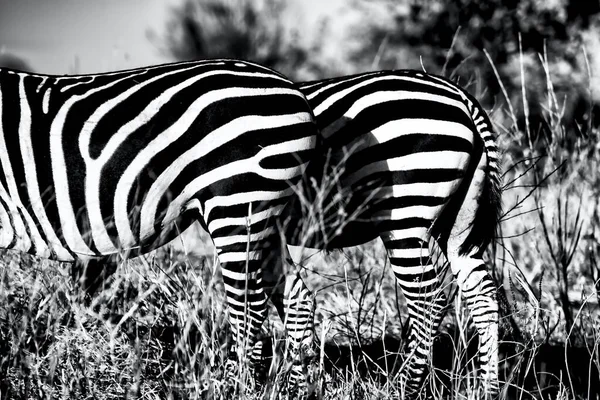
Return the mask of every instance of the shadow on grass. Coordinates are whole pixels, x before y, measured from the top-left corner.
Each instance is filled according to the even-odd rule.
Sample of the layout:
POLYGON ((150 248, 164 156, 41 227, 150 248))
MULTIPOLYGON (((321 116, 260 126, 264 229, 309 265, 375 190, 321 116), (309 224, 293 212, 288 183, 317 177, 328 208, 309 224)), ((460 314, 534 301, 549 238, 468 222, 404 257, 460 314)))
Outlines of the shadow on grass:
MULTIPOLYGON (((588 349, 548 343, 525 349, 520 345, 503 342, 500 349, 501 367, 500 375, 502 380, 510 382, 506 394, 506 399, 559 398, 560 393, 566 388, 571 395, 567 398, 600 399, 600 372, 588 349)), ((334 378, 357 374, 360 378, 384 384, 389 377, 396 377, 401 368, 403 359, 403 341, 395 337, 387 336, 382 339, 359 346, 339 345, 330 341, 324 344, 324 370, 334 378)), ((457 374, 464 376, 472 370, 472 363, 468 365, 467 360, 475 359, 478 347, 477 339, 471 340, 466 351, 455 351, 459 333, 446 333, 438 336, 434 343, 433 358, 432 362, 435 370, 435 386, 447 397, 449 388, 456 386, 456 381, 461 382, 461 378, 456 379, 457 374)), ((173 343, 181 333, 176 329, 155 327, 150 334, 165 343, 173 343)), ((273 348, 270 338, 265 338, 263 349, 264 365, 259 369, 268 372, 273 348)), ((431 395, 431 385, 426 385, 427 395, 431 395)), ((168 358, 168 354, 162 353, 168 358)))
MULTIPOLYGON (((533 348, 517 351, 524 347, 504 342, 501 346, 501 379, 509 381, 506 399, 555 398, 566 388, 571 395, 567 398, 600 399, 600 372, 588 349, 546 343, 533 348)), ((400 370, 403 358, 403 341, 387 335, 384 339, 375 341, 367 345, 357 346, 340 345, 330 342, 326 343, 324 349, 324 370, 334 378, 357 374, 362 378, 384 383, 388 377, 395 377, 400 370)), ((434 344, 433 366, 435 370, 435 379, 438 390, 453 387, 452 376, 458 374, 467 374, 466 360, 474 360, 478 346, 476 339, 470 342, 467 351, 456 355, 455 346, 458 336, 453 337, 448 333, 437 337, 434 344)), ((265 352, 269 352, 272 346, 264 345, 265 352)), ((430 385, 427 385, 428 395, 432 395, 430 385)), ((268 361, 271 354, 263 354, 268 361)))

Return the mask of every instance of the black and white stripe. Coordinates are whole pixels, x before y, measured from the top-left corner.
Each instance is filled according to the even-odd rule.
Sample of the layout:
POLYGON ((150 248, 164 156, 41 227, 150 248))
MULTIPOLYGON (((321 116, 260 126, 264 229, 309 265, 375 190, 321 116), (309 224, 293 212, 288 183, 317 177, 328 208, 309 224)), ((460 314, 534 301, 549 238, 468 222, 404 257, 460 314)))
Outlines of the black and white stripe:
POLYGON ((229 60, 217 60, 163 65, 105 74, 74 76, 47 76, 0 69, 0 247, 17 250, 60 261, 84 261, 126 252, 137 255, 160 246, 197 219, 208 229, 216 246, 223 272, 232 325, 238 337, 247 338, 250 346, 264 319, 266 298, 262 285, 262 269, 281 261, 275 219, 293 193, 292 185, 299 180, 316 144, 316 128, 313 116, 304 96, 284 77, 266 68, 251 63, 229 60))
MULTIPOLYGON (((302 199, 296 198, 289 209, 287 239, 289 244, 325 249, 334 249, 360 244, 379 237, 383 240, 396 278, 407 300, 411 332, 409 348, 413 351, 401 373, 409 393, 417 392, 427 366, 434 336, 437 331, 446 302, 440 279, 441 275, 430 254, 429 242, 432 237, 445 254, 480 335, 481 379, 489 393, 498 392, 497 322, 498 318, 495 288, 482 260, 482 253, 495 235, 500 205, 500 185, 498 155, 491 123, 479 104, 465 91, 445 79, 415 71, 385 71, 299 84, 314 111, 321 134, 322 145, 316 158, 312 160, 305 175, 308 179, 302 199), (302 225, 300 216, 311 222, 302 225)), ((301 310, 310 310, 310 305, 304 305, 301 310)), ((307 323, 306 331, 313 328, 307 323)))

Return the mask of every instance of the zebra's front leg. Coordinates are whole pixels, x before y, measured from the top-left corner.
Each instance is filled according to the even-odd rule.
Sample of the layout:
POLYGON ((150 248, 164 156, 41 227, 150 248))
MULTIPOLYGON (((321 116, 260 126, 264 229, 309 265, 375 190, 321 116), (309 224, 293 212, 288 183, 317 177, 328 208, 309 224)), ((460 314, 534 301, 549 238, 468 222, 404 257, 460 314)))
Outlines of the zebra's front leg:
POLYGON ((392 267, 398 283, 407 302, 409 331, 408 346, 409 354, 403 365, 400 375, 401 389, 405 397, 412 398, 417 396, 422 384, 424 376, 431 358, 433 343, 443 316, 443 311, 447 302, 437 271, 430 257, 427 240, 422 239, 428 235, 425 229, 412 228, 412 230, 396 231, 381 235, 387 250, 392 267), (408 233, 415 236, 408 236, 408 233))

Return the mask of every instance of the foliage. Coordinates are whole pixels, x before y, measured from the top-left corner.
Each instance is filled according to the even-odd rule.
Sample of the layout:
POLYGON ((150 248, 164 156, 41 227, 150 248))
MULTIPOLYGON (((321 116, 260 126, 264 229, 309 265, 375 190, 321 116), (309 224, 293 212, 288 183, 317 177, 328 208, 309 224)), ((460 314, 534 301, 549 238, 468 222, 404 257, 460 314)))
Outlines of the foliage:
POLYGON ((310 58, 318 49, 318 43, 301 43, 298 39, 299 32, 288 29, 282 19, 287 3, 281 0, 187 0, 173 10, 173 14, 167 26, 166 33, 160 45, 164 51, 176 59, 181 60, 223 58, 232 58, 253 61, 272 68, 294 78, 319 74, 320 66, 310 58))
MULTIPOLYGON (((554 92, 561 101, 565 99, 564 123, 572 137, 587 133, 592 125, 597 127, 600 121, 591 117, 588 106, 593 99, 588 91, 591 73, 600 75, 600 70, 590 71, 582 51, 582 46, 587 46, 590 57, 597 57, 598 46, 589 39, 598 35, 600 6, 595 2, 559 1, 546 2, 534 0, 517 1, 497 0, 490 1, 464 0, 449 2, 432 0, 418 3, 400 2, 376 2, 381 18, 374 19, 372 24, 363 27, 359 34, 368 38, 363 46, 352 58, 352 62, 359 63, 379 56, 379 68, 424 67, 427 71, 453 77, 467 86, 473 84, 480 100, 490 103, 503 100, 494 67, 503 81, 511 102, 515 105, 520 126, 525 128, 523 106, 519 104, 521 89, 521 67, 528 71, 527 99, 530 123, 537 129, 548 131, 543 114, 547 100, 545 86, 546 73, 538 59, 538 54, 544 55, 554 81, 554 92), (383 52, 379 45, 386 47, 383 52)), ((373 7, 373 5, 356 2, 361 7, 373 7)))
POLYGON ((503 82, 510 102, 515 105, 520 128, 525 126, 521 92, 521 68, 525 68, 528 74, 527 99, 533 135, 547 135, 549 128, 545 123, 544 105, 547 101, 545 86, 546 73, 537 55, 542 54, 553 79, 555 95, 564 103, 563 123, 573 138, 589 132, 591 128, 599 126, 597 96, 589 91, 591 77, 600 75, 599 59, 600 7, 596 2, 580 2, 573 0, 540 1, 536 0, 495 0, 491 1, 465 0, 450 2, 431 0, 420 2, 381 0, 370 2, 347 0, 331 19, 324 19, 317 34, 299 28, 289 16, 288 0, 245 0, 239 3, 228 0, 186 0, 182 6, 175 9, 162 44, 164 50, 177 59, 195 59, 225 57, 248 59, 271 67, 296 80, 321 78, 376 69, 414 68, 452 77, 475 92, 480 100, 488 104, 504 102, 494 67, 503 82), (583 47, 587 48, 591 64, 582 51, 583 47), (342 36, 332 34, 335 29, 344 31, 342 36))

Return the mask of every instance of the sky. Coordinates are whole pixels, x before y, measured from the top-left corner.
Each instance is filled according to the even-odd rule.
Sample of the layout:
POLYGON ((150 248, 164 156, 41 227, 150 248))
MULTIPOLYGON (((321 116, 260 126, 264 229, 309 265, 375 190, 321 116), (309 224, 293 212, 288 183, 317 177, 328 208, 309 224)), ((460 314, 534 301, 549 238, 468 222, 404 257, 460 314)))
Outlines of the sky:
MULTIPOLYGON (((160 33, 164 31, 170 8, 179 4, 181 0, 0 0, 0 53, 8 53, 24 59, 34 72, 53 74, 91 73, 130 68, 172 61, 158 49, 148 38, 148 32, 160 33)), ((332 11, 342 0, 292 0, 291 12, 295 15, 306 14, 305 22, 312 23, 322 14, 332 11)))
POLYGON ((0 52, 6 52, 21 57, 37 72, 55 74, 100 72, 168 61, 147 38, 147 32, 156 28, 163 28, 169 7, 177 2, 172 0, 0 0, 0 52))

